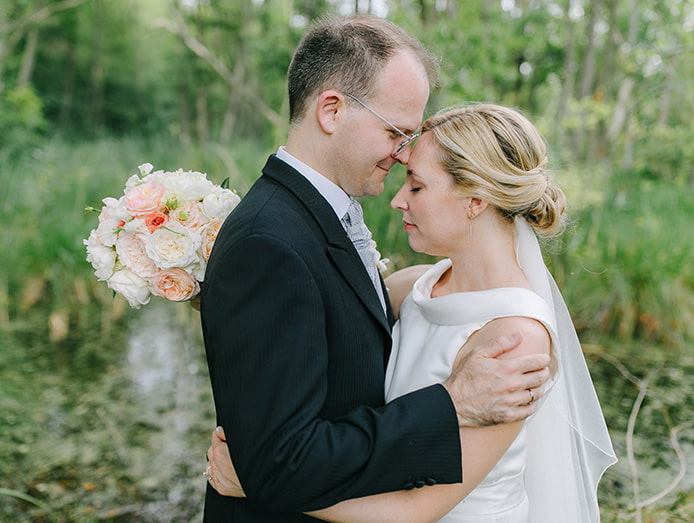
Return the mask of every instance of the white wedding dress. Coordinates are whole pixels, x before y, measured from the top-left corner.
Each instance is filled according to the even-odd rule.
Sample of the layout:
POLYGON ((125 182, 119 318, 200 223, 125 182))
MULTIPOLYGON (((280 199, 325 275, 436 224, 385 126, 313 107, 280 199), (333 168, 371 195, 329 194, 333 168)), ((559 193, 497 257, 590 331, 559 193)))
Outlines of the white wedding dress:
POLYGON ((498 463, 474 490, 440 521, 452 523, 581 523, 598 522, 597 484, 605 469, 616 461, 599 404, 572 325, 560 294, 544 265, 535 235, 523 220, 516 220, 516 245, 518 261, 536 292, 521 288, 499 288, 476 292, 455 293, 436 298, 431 297, 432 287, 451 265, 450 260, 442 260, 420 277, 401 306, 399 320, 394 327, 393 346, 385 381, 387 401, 419 388, 444 381, 449 375, 459 349, 471 334, 495 318, 514 316, 531 317, 543 323, 552 337, 553 355, 558 360, 559 370, 549 383, 536 413, 525 422, 518 436, 498 463))

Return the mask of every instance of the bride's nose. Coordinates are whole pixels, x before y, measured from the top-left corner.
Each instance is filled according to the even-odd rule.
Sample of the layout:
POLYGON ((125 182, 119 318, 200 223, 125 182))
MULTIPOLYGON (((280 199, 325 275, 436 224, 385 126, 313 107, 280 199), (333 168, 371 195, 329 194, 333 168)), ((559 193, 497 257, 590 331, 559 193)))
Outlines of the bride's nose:
POLYGON ((407 202, 405 196, 404 197, 405 186, 403 185, 393 198, 390 203, 391 207, 398 210, 407 210, 407 202))

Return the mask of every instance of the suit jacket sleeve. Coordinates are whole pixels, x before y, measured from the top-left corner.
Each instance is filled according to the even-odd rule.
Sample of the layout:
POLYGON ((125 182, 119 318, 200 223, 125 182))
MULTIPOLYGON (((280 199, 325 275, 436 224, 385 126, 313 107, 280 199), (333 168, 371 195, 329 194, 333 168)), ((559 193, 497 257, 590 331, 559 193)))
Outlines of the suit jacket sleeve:
POLYGON ((328 354, 324 298, 319 290, 319 278, 292 246, 267 235, 251 235, 233 245, 233 256, 223 256, 207 279, 202 302, 203 324, 212 384, 219 424, 224 427, 233 460, 249 501, 266 511, 299 512, 323 508, 347 499, 429 483, 451 483, 461 481, 460 451, 455 412, 447 392, 439 385, 415 392, 378 408, 358 407, 335 419, 322 419, 321 412, 330 385, 327 379, 328 354))

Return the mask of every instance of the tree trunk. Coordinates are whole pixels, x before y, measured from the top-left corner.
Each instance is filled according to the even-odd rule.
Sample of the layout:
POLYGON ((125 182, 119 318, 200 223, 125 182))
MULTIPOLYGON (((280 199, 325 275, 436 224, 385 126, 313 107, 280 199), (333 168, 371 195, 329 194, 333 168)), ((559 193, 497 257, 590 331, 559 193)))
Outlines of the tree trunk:
POLYGON ((666 74, 663 88, 659 103, 659 109, 657 121, 657 125, 663 127, 667 125, 670 109, 672 92, 676 74, 677 56, 673 55, 666 63, 666 74))
POLYGON ((33 71, 38 43, 39 31, 35 26, 28 33, 20 70, 17 81, 17 87, 25 87, 29 85, 33 71))
MULTIPOLYGON (((4 67, 5 59, 8 53, 9 53, 10 47, 6 40, 4 32, 0 32, 0 100, 2 99, 2 95, 4 90, 4 67)), ((7 26, 7 16, 6 7, 0 6, 0 28, 3 28, 7 26)))
POLYGON ((209 140, 209 121, 207 97, 207 89, 203 87, 199 87, 196 91, 196 132, 199 143, 206 144, 209 140))
MULTIPOLYGON (((608 28, 612 29, 610 32, 610 38, 605 39, 605 45, 601 53, 602 59, 600 67, 596 75, 595 86, 595 97, 600 101, 607 104, 615 98, 610 91, 611 76, 615 73, 615 58, 616 52, 619 46, 618 41, 618 32, 613 29, 617 27, 617 5, 619 0, 606 0, 608 28)), ((588 135, 587 158, 603 158, 607 155, 606 123, 588 135)))
MULTIPOLYGON (((618 136, 626 129, 628 131, 631 105, 631 95, 635 82, 634 74, 627 74, 621 84, 613 113, 612 122, 608 134, 608 144, 613 151, 615 149, 618 136)), ((638 34, 638 30, 639 12, 637 8, 638 0, 631 0, 629 6, 630 12, 627 42, 630 49, 634 51, 638 34)), ((623 148, 622 167, 629 168, 633 163, 633 133, 624 132, 623 148)))
POLYGON ((63 128, 67 128, 69 124, 74 101, 74 94, 76 78, 76 50, 74 42, 70 40, 67 45, 66 67, 63 76, 63 80, 61 101, 58 119, 58 125, 63 128))
POLYGON ((556 116, 554 120, 554 131, 560 150, 565 150, 566 142, 566 137, 564 121, 568 104, 573 97, 575 81, 575 75, 577 67, 576 60, 576 48, 574 35, 575 25, 570 15, 572 0, 566 0, 565 14, 566 26, 566 44, 563 65, 563 81, 557 105, 556 116))
POLYGON ((592 0, 590 7, 590 14, 587 29, 587 41, 583 63, 581 69, 582 73, 579 94, 579 98, 582 99, 588 96, 592 93, 594 85, 594 77, 596 57, 596 26, 599 20, 599 14, 601 7, 601 0, 592 0))
MULTIPOLYGON (((584 101, 593 92, 594 84, 594 76, 596 56, 596 25, 598 21, 601 4, 601 0, 593 0, 589 5, 590 13, 586 28, 587 36, 587 42, 585 50, 584 59, 581 68, 581 76, 578 97, 579 101, 584 101)), ((580 123, 574 136, 573 149, 579 158, 585 158, 586 152, 585 148, 586 124, 587 126, 585 108, 581 112, 580 123)))

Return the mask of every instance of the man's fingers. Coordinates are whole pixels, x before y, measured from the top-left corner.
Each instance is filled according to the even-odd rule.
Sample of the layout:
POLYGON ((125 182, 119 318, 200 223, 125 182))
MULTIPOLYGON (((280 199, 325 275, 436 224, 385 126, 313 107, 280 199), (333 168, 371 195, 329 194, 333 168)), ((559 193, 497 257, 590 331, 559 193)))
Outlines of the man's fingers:
POLYGON ((516 332, 507 335, 498 336, 493 339, 486 342, 473 350, 478 357, 496 358, 507 352, 511 351, 521 343, 522 339, 520 333, 516 332))
POLYGON ((550 356, 547 354, 529 354, 516 358, 515 360, 518 365, 517 371, 521 373, 529 373, 546 369, 550 363, 550 356))

